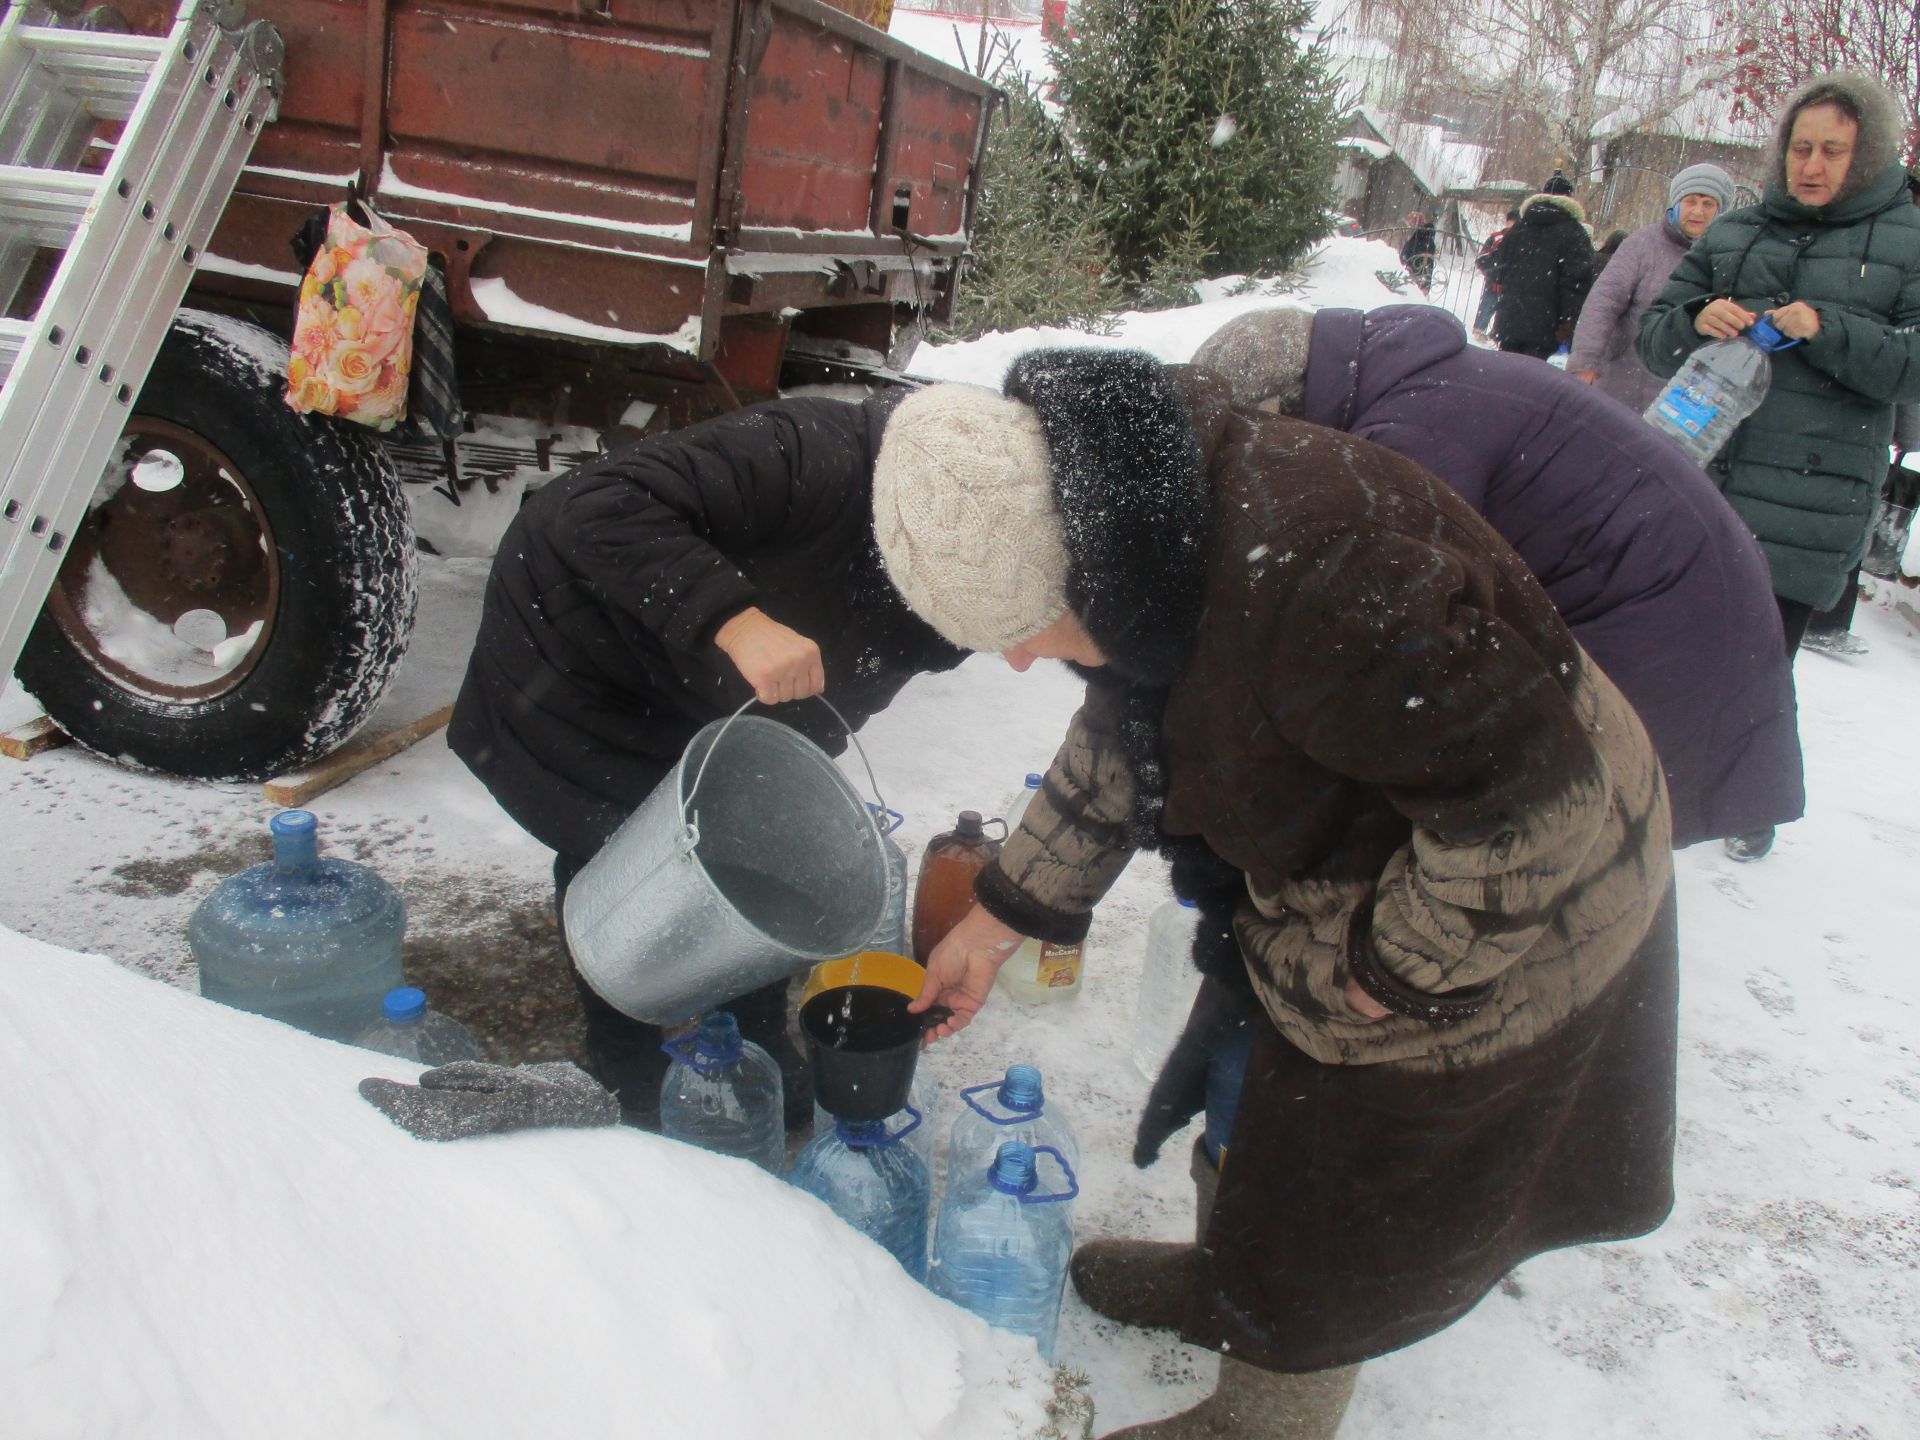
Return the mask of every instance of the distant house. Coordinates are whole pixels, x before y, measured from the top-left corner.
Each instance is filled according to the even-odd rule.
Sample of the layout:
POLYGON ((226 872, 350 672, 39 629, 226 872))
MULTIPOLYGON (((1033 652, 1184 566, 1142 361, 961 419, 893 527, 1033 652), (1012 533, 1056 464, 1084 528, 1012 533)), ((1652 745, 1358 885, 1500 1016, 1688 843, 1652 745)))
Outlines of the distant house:
POLYGON ((1670 114, 1645 120, 1627 106, 1605 118, 1599 126, 1598 166, 1587 179, 1599 189, 1588 206, 1595 229, 1635 229, 1657 220, 1666 208, 1670 177, 1693 163, 1716 163, 1736 180, 1735 206, 1753 203, 1764 185, 1771 141, 1769 123, 1763 120, 1735 124, 1725 119, 1725 96, 1704 92, 1670 114))

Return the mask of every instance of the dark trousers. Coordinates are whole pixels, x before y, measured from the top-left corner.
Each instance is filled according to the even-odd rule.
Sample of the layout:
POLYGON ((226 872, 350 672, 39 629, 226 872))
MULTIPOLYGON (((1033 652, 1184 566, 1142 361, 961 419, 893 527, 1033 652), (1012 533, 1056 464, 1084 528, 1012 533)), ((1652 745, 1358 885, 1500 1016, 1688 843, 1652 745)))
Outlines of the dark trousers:
POLYGON ((1776 596, 1776 601, 1782 618, 1786 653, 1791 658, 1796 654, 1815 613, 1810 605, 1776 596))
MULTIPOLYGON (((627 1123, 651 1130, 659 1129, 660 1092, 672 1058, 662 1048, 666 1038, 664 1028, 627 1016, 596 993, 575 964, 567 943, 563 919, 559 936, 585 1016, 588 1059, 597 1078, 618 1096, 627 1123)), ((745 1038, 767 1049, 779 1060, 789 1089, 795 1089, 798 1055, 787 1034, 787 984, 780 980, 717 1006, 733 1013, 745 1038)), ((554 868, 556 918, 563 917, 566 890, 589 860, 566 854, 556 854, 554 868)), ((799 1108, 800 1095, 793 1096, 788 1108, 810 1113, 810 1091, 799 1108)))
POLYGON ((1853 621, 1858 598, 1861 567, 1856 566, 1849 577, 1846 589, 1840 601, 1829 610, 1811 614, 1805 627, 1806 631, 1830 634, 1842 634, 1849 631, 1853 621))

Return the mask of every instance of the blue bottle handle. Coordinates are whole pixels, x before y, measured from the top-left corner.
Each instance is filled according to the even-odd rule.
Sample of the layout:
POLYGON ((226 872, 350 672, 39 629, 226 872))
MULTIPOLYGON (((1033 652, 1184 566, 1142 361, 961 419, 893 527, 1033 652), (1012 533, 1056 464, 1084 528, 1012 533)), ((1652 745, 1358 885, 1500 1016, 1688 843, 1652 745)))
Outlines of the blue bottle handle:
MULTIPOLYGON (((885 1118, 882 1122, 879 1137, 872 1146, 859 1148, 885 1149, 896 1146, 921 1125, 924 1116, 910 1104, 902 1107, 901 1112, 911 1117, 906 1125, 896 1132, 888 1132, 885 1128, 885 1118)), ((835 1126, 836 1133, 843 1143, 850 1143, 844 1128, 845 1122, 836 1119, 835 1126)))
POLYGON ((1015 1111, 1003 1118, 990 1112, 972 1097, 990 1090, 998 1091, 1004 1083, 1002 1079, 964 1088, 959 1093, 965 1104, 984 1119, 997 1126, 1006 1126, 1028 1121, 1043 1113, 1044 1107, 1029 1110, 1015 1111))
POLYGON ((1802 343, 1800 337, 1788 338, 1772 324, 1773 311, 1766 311, 1761 314, 1749 330, 1749 335, 1760 348, 1769 353, 1774 353, 1802 343), (1752 331, 1765 324, 1767 334, 1773 337, 1770 342, 1763 337, 1756 338, 1752 335, 1752 331))
POLYGON ((879 803, 868 802, 869 809, 873 810, 882 835, 891 835, 898 831, 904 823, 904 816, 898 811, 879 803))
POLYGON ((1076 1175, 1064 1156, 1056 1147, 1043 1145, 1031 1147, 1036 1157, 1042 1154, 1052 1156, 1065 1175, 1068 1188, 1064 1191, 1045 1194, 1030 1192, 1017 1197, 1021 1204, 1038 1204, 1071 1201, 1080 1194, 1076 1175))
POLYGON ((700 1055, 697 1048, 699 1030, 697 1026, 676 1038, 663 1041, 659 1048, 673 1059, 686 1065, 702 1075, 711 1075, 727 1068, 738 1061, 739 1056, 728 1058, 710 1058, 700 1055))

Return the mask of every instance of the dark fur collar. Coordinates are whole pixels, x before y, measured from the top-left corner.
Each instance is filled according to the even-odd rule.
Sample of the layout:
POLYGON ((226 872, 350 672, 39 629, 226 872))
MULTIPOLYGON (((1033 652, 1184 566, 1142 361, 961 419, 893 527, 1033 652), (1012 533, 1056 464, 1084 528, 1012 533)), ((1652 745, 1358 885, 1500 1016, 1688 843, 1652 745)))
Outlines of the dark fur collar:
POLYGON ((1190 412, 1167 369, 1144 352, 1049 348, 1028 353, 1014 363, 1005 380, 1004 393, 1034 409, 1047 445, 1070 563, 1066 598, 1119 677, 1136 684, 1166 686, 1183 670, 1203 609, 1209 528, 1209 493, 1190 412))

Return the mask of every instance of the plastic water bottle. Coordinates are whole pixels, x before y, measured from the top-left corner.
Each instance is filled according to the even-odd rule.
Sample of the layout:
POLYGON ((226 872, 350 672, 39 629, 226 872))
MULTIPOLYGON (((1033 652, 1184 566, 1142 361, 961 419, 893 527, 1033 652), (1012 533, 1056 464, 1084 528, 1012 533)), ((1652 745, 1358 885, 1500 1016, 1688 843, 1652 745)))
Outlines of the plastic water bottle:
POLYGON ((881 831, 883 852, 886 868, 886 907, 882 922, 869 943, 869 949, 907 956, 911 955, 907 918, 908 858, 892 836, 905 821, 899 812, 870 803, 868 807, 873 813, 881 831))
POLYGON ((1771 375, 1770 354, 1799 342, 1784 336, 1764 314, 1737 338, 1706 343, 1692 353, 1643 416, 1652 427, 1681 445, 1698 465, 1704 466, 1722 450, 1734 431, 1760 404, 1768 392, 1771 375))
POLYGON ((952 1177, 985 1170, 1001 1145, 1012 1140, 1033 1148, 1051 1148, 1060 1152, 1071 1167, 1077 1168, 1080 1159, 1073 1127, 1046 1098, 1041 1072, 1029 1064, 1011 1064, 1001 1080, 964 1088, 959 1092, 963 1105, 949 1136, 948 1175, 952 1177))
POLYGON ((965 1172, 954 1170, 936 1227, 928 1287, 998 1328, 1035 1339, 1043 1358, 1051 1362, 1072 1239, 1069 1203, 1079 1193, 1072 1165, 1055 1149, 1004 1142, 987 1165, 965 1172), (1061 1168, 1065 1189, 1041 1187, 1035 1168, 1042 1155, 1061 1168))
MULTIPOLYGON (((1027 938, 1019 945, 998 972, 998 984, 1011 997, 1026 1004, 1065 1001, 1079 995, 1084 953, 1083 943, 1060 944, 1027 938)), ((1039 793, 1044 776, 1029 771, 1021 789, 1009 804, 1006 819, 1009 836, 1016 830, 1034 796, 1039 793)))
POLYGON ((662 1134, 722 1154, 747 1159, 776 1175, 782 1172, 785 1148, 785 1126, 780 1068, 764 1048, 742 1038, 735 1016, 725 1010, 704 1016, 697 1029, 662 1046, 673 1059, 663 1083, 660 1112, 662 1134))
POLYGON ((844 1221, 885 1248, 915 1280, 925 1280, 933 1188, 929 1168, 907 1138, 923 1128, 920 1116, 909 1107, 903 1128, 892 1128, 890 1121, 837 1121, 802 1148, 788 1177, 793 1186, 820 1199, 844 1221))
MULTIPOLYGON (((884 1122, 888 1129, 900 1134, 904 1143, 916 1152, 931 1174, 934 1168, 934 1151, 941 1106, 941 1090, 937 1081, 926 1067, 917 1067, 911 1084, 907 1107, 886 1118, 884 1122)), ((819 1136, 831 1133, 838 1119, 816 1101, 814 1108, 814 1135, 819 1136)))
POLYGON ((187 925, 188 944, 199 970, 200 993, 209 999, 276 1019, 326 1038, 350 1042, 380 1015, 383 996, 404 983, 400 958, 406 911, 397 893, 371 869, 345 860, 318 858, 318 819, 308 811, 291 809, 270 820, 274 859, 223 880, 194 910, 187 925))
POLYGON ((410 985, 389 990, 382 1003, 382 1018, 362 1032, 354 1041, 358 1046, 431 1066, 485 1058, 477 1040, 467 1028, 448 1015, 428 1009, 424 992, 410 985))
POLYGON ((1202 979, 1193 964, 1192 949, 1199 916, 1194 901, 1179 898, 1166 900, 1151 914, 1147 929, 1146 948, 1133 1043, 1133 1059, 1138 1070, 1149 1080, 1155 1080, 1183 1031, 1202 979))

